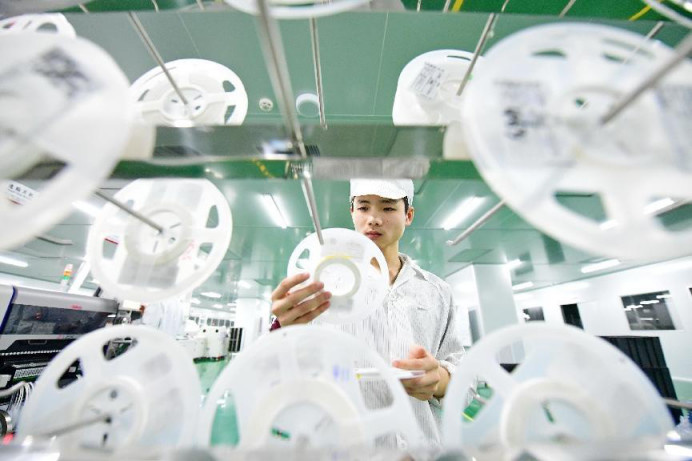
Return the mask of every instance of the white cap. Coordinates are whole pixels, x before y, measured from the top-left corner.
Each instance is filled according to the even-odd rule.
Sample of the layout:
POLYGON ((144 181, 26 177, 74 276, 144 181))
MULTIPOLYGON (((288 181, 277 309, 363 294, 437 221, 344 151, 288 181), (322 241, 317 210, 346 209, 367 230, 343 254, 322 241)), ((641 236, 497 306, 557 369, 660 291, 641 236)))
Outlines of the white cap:
POLYGON ((412 206, 413 202, 414 190, 413 181, 409 179, 352 179, 350 182, 350 199, 356 196, 369 195, 376 195, 384 198, 393 199, 399 199, 407 197, 409 206, 412 206))

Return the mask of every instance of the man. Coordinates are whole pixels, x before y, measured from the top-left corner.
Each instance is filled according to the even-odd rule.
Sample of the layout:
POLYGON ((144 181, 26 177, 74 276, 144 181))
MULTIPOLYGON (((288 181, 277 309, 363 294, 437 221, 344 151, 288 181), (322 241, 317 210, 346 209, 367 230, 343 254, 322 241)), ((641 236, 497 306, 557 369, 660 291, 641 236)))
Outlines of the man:
MULTIPOLYGON (((412 370, 424 370, 425 374, 417 378, 401 381, 411 398, 414 413, 427 439, 433 444, 440 444, 441 399, 445 394, 449 380, 464 353, 458 331, 449 285, 434 275, 421 269, 407 256, 399 252, 399 243, 406 227, 412 223, 414 216, 413 200, 414 190, 412 180, 381 180, 359 179, 350 182, 351 214, 356 231, 371 239, 381 250, 387 262, 389 271, 390 289, 381 307, 376 309, 366 320, 336 327, 363 340, 395 367, 412 370)), ((330 293, 321 290, 325 287, 319 282, 291 291, 295 287, 309 278, 310 274, 299 274, 283 280, 272 295, 272 311, 276 318, 272 329, 282 326, 312 322, 329 307, 330 293)))

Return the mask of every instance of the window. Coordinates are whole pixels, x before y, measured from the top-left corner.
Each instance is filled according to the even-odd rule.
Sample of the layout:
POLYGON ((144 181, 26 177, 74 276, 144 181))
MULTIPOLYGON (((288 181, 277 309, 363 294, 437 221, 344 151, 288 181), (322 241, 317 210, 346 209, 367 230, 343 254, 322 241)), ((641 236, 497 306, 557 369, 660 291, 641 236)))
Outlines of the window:
POLYGON ((533 307, 529 308, 523 309, 524 317, 525 321, 529 322, 530 321, 544 321, 544 315, 542 307, 533 307))
POLYGON ((669 307, 672 307, 672 301, 669 291, 661 291, 641 294, 622 296, 621 298, 626 316, 631 330, 674 330, 675 326, 669 313, 669 307))

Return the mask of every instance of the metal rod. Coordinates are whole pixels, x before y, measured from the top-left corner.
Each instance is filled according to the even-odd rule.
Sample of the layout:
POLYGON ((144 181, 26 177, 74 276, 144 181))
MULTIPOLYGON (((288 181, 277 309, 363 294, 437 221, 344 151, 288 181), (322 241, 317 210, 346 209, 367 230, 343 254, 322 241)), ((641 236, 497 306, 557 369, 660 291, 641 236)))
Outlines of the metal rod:
POLYGON ((559 16, 561 18, 565 16, 570 10, 576 2, 578 0, 569 0, 569 2, 568 2, 560 13, 559 16))
POLYGON ((472 71, 493 27, 497 17, 497 13, 491 13, 489 16, 475 49, 473 57, 460 84, 456 94, 457 96, 461 95, 470 78, 472 71))
POLYGON ((106 422, 111 420, 112 416, 111 414, 106 413, 96 416, 73 423, 51 431, 46 433, 40 434, 40 437, 46 437, 46 438, 59 436, 91 425, 97 423, 102 422, 106 422))
POLYGON ((308 207, 310 216, 312 220, 320 245, 324 245, 324 241, 321 226, 319 219, 313 187, 312 186, 310 174, 305 172, 302 178, 302 188, 308 207))
POLYGON ((443 8, 443 12, 445 13, 449 12, 449 8, 450 6, 451 0, 446 0, 443 8))
POLYGON ((421 8, 422 0, 418 0, 417 2, 417 6, 416 11, 419 12, 420 12, 421 8))
POLYGON ((645 39, 649 40, 655 37, 662 29, 666 22, 662 21, 658 21, 649 33, 648 32, 645 39))
POLYGON ((672 399, 667 398, 663 398, 663 400, 667 406, 673 407, 674 408, 678 408, 692 410, 692 403, 683 402, 672 399))
POLYGON ((196 0, 196 2, 201 11, 205 11, 205 8, 203 4, 202 0, 196 0))
POLYGON ((500 13, 504 13, 507 6, 510 0, 505 0, 501 8, 500 13))
POLYGON ((449 240, 445 243, 449 246, 453 246, 456 245, 460 242, 468 237, 469 235, 486 222, 505 205, 505 200, 501 200, 464 231, 456 238, 453 240, 449 240))
POLYGON ((151 0, 153 4, 155 11, 155 12, 159 12, 159 8, 158 4, 156 0, 151 0))
POLYGON ((86 8, 86 6, 85 5, 80 3, 79 5, 78 5, 82 12, 87 13, 87 14, 91 12, 86 8))
POLYGON ((136 211, 132 209, 123 203, 104 193, 96 189, 95 195, 109 202, 116 206, 120 209, 153 228, 160 233, 164 232, 162 227, 153 221, 136 211))
POLYGON ((173 77, 167 69, 161 56, 138 18, 132 11, 128 12, 130 20, 150 53, 163 72, 176 93, 186 107, 191 118, 192 112, 190 109, 188 101, 178 86, 173 77))
POLYGON ((37 239, 45 241, 56 245, 65 246, 73 245, 75 243, 71 240, 67 239, 60 239, 51 235, 47 234, 41 234, 36 237, 37 239))
POLYGON ((319 110, 320 124, 325 131, 328 127, 326 122, 322 76, 319 42, 319 40, 316 20, 310 17, 310 25, 312 48, 317 94, 319 103, 319 110))
POLYGON ((601 124, 604 125, 610 122, 643 93, 653 86, 679 64, 684 61, 689 54, 692 53, 692 33, 689 33, 675 49, 675 54, 669 59, 659 68, 638 85, 633 91, 626 95, 611 108, 601 119, 601 124))
POLYGON ((260 12, 258 19, 260 23, 259 33, 268 70, 276 96, 280 103, 280 107, 287 128, 294 143, 298 149, 301 157, 307 158, 307 152, 304 145, 302 133, 294 106, 294 100, 289 73, 279 29, 276 20, 272 17, 266 0, 258 0, 257 4, 260 12))

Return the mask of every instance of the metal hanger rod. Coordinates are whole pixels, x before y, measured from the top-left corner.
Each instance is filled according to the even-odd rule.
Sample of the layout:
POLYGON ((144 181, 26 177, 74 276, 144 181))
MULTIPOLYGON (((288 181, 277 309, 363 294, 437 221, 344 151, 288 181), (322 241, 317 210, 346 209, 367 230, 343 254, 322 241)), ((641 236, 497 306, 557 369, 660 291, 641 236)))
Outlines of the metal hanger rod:
POLYGON ((93 193, 99 197, 118 207, 120 209, 127 213, 161 233, 163 232, 163 227, 157 224, 145 216, 129 207, 123 203, 104 193, 98 190, 93 193))
POLYGON ((505 205, 505 200, 501 200, 489 210, 476 221, 472 224, 456 238, 453 240, 449 240, 445 243, 449 246, 453 246, 456 245, 468 237, 469 235, 486 222, 495 214, 505 205))
POLYGON ((692 33, 689 33, 675 49, 675 54, 671 57, 649 76, 640 83, 636 88, 626 95, 609 110, 601 119, 601 124, 604 125, 611 121, 648 89, 656 85, 659 81, 679 64, 684 61, 689 54, 692 53, 692 33))
POLYGON ((470 78, 471 74, 479 56, 484 46, 497 18, 497 13, 491 13, 488 18, 481 35, 475 48, 473 57, 456 93, 457 97, 461 95, 470 78))
POLYGON ((132 12, 128 12, 129 18, 151 55, 162 70, 178 97, 179 97, 187 109, 188 113, 191 117, 192 113, 190 109, 188 101, 175 81, 172 75, 168 70, 160 54, 137 16, 132 12))
POLYGON ((319 42, 319 38, 316 19, 310 17, 310 25, 312 49, 316 86, 319 104, 319 115, 321 127, 326 130, 328 128, 326 122, 322 76, 319 42))

